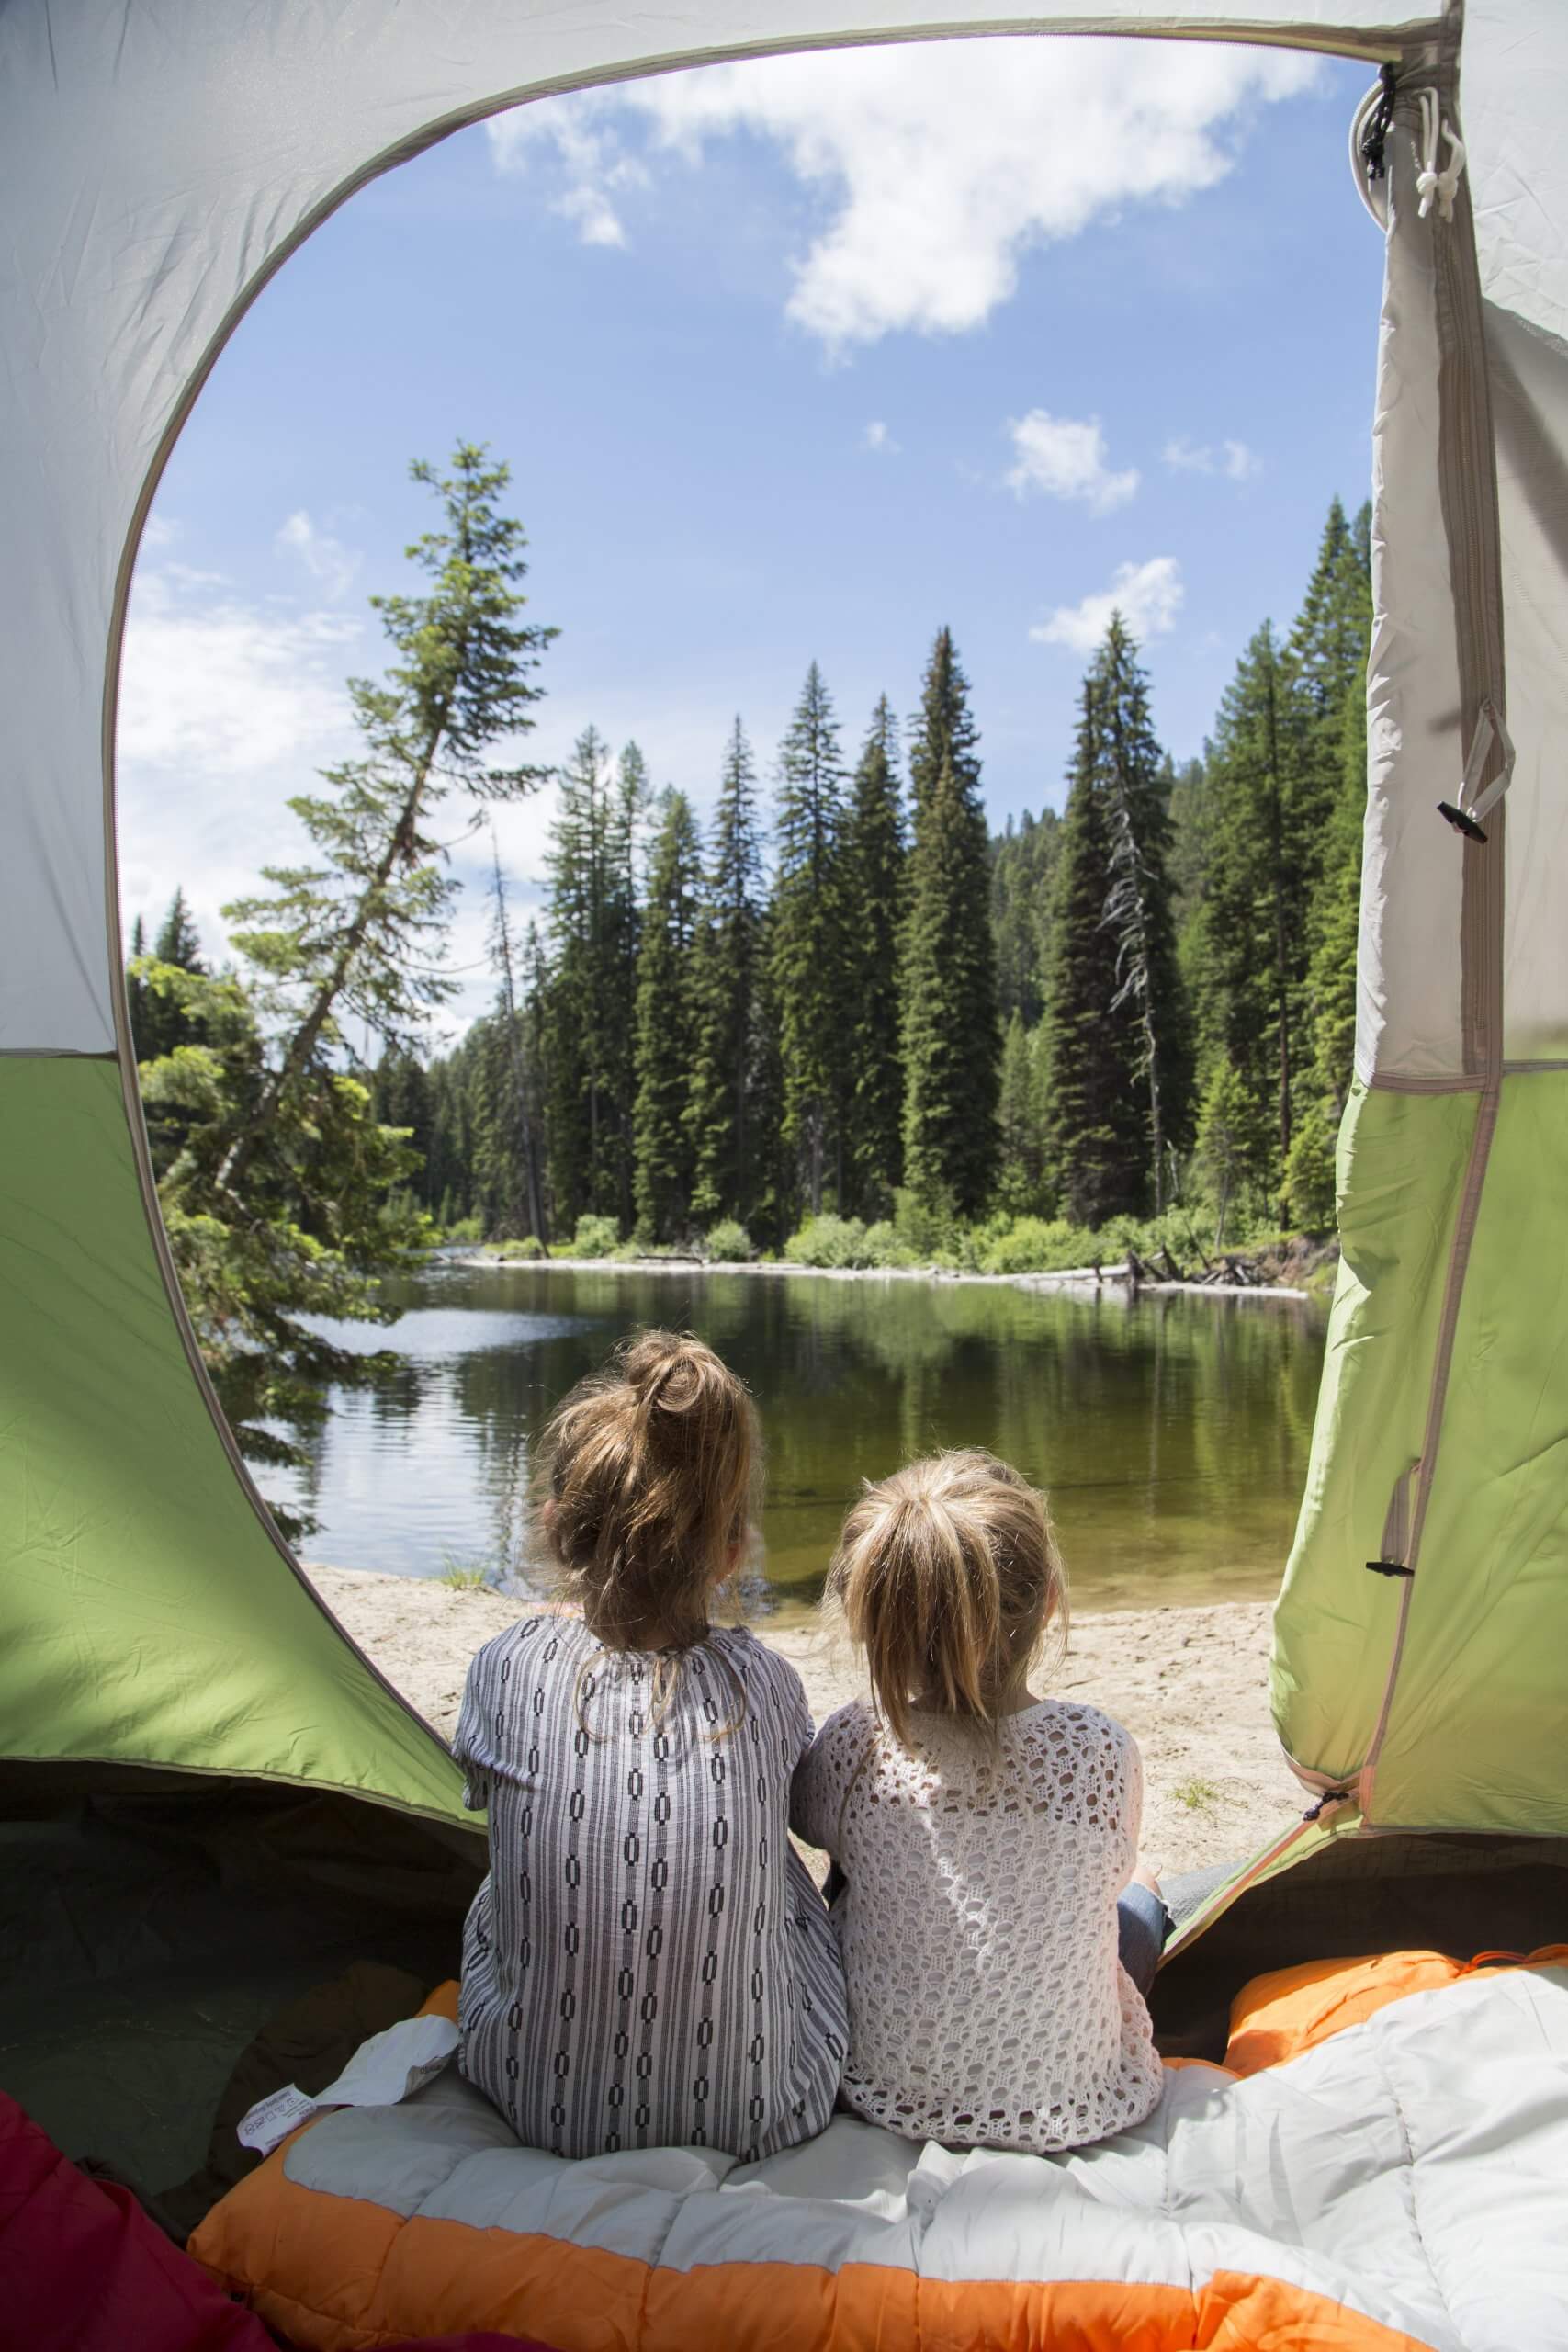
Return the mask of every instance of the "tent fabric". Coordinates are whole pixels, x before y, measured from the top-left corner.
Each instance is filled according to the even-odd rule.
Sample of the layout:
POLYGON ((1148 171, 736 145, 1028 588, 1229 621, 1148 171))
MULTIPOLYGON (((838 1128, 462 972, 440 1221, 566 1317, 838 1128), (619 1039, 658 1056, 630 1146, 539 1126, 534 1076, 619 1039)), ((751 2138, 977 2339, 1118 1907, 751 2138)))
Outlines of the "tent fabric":
POLYGON ((1549 1967, 1475 1976, 1396 2001, 1286 2064, 1241 2081, 1201 2064, 1171 2072, 1155 2116, 1117 2139, 1057 2157, 923 2147, 842 2116, 812 2146, 744 2168, 712 2150, 649 2150, 572 2164, 519 2147, 489 2102, 450 2073, 397 2109, 329 2114, 295 2134, 212 2213, 191 2243, 198 2260, 299 2341, 325 2352, 360 2352, 402 2326, 536 2326, 566 2352, 667 2352, 699 2344, 861 2352, 896 2342, 983 2347, 1070 2343, 1089 2347, 1289 2345, 1306 2352, 1503 2352, 1563 2342, 1568 2248, 1557 2225, 1568 2145, 1568 1972, 1549 1967))
POLYGON ((1561 657, 1568 566, 1568 173, 1549 111, 1568 71, 1568 16, 1546 0, 1481 0, 1447 19, 1438 86, 1467 141, 1467 170, 1454 223, 1419 215, 1412 96, 1403 84, 1391 156, 1387 273, 1374 423, 1373 637, 1369 673, 1370 778, 1358 974, 1357 1085, 1340 1139, 1339 1219, 1343 1250, 1305 1496, 1276 1615, 1272 1698, 1281 1740, 1311 1786, 1347 1792, 1359 1826, 1561 1832, 1568 1824, 1568 1688, 1558 1670, 1568 1537, 1568 1363, 1559 1342, 1568 1270, 1561 1176, 1568 1143, 1568 937, 1559 913, 1568 839, 1568 681, 1561 657), (1517 755, 1484 843, 1461 842, 1435 811, 1456 789, 1485 700, 1504 718, 1517 755))
POLYGON ((17 1395, 0 1449, 0 1523, 6 1546, 0 1646, 0 1725, 13 1758, 99 1757, 365 1791, 441 1819, 462 1822, 460 1774, 403 1703, 372 1676, 276 1548, 234 1474, 180 1342, 138 1192, 117 1068, 92 1058, 0 1058, 0 1202, 6 1273, 4 1343, 17 1395))

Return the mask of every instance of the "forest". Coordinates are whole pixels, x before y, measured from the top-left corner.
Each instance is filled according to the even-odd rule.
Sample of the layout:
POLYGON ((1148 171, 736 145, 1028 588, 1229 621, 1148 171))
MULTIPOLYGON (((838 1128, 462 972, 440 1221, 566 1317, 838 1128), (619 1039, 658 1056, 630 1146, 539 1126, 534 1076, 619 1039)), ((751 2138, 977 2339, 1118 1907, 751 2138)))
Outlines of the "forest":
POLYGON ((1082 681, 1063 806, 991 834, 985 811, 979 718, 952 631, 936 629, 915 711, 902 724, 885 694, 851 741, 815 659, 766 773, 739 716, 717 752, 717 795, 705 822, 690 791, 654 786, 635 742, 615 752, 588 726, 558 771, 520 761, 555 628, 525 616, 526 536, 502 504, 510 473, 480 447, 459 442, 446 466, 410 469, 436 511, 409 551, 410 590, 371 599, 389 647, 383 675, 347 682, 358 749, 288 805, 304 840, 296 863, 265 867, 254 893, 223 909, 232 957, 215 970, 177 890, 154 939, 137 922, 128 945, 127 1001, 162 1216, 200 1345, 248 1453, 289 1460, 329 1382, 375 1377, 380 1359, 338 1344, 335 1324, 391 1319, 378 1285, 438 1239, 491 1239, 518 1255, 673 1252, 724 1261, 771 1253, 828 1267, 944 1264, 1011 1273, 1174 1247, 1180 1254, 1332 1223, 1334 1139, 1351 1079, 1369 599, 1369 517, 1331 505, 1299 613, 1281 637, 1265 621, 1244 650, 1201 757, 1177 767, 1157 740, 1139 646, 1114 616, 1082 681), (444 961, 457 888, 448 847, 546 784, 555 786, 543 910, 521 929, 491 830, 491 1011, 446 1051, 431 1044, 457 985, 444 961))
POLYGON ((728 1258, 782 1250, 810 1263, 899 1264, 946 1257, 1005 1271, 1073 1261, 1087 1234, 1179 1211, 1176 1230, 1210 1240, 1332 1224, 1334 1137, 1350 1080, 1365 739, 1364 664, 1371 608, 1366 512, 1352 523, 1334 502, 1299 614, 1282 641, 1265 622, 1244 650, 1201 757, 1176 766, 1156 740, 1138 646, 1115 618, 1083 679, 1064 806, 987 832, 977 718, 951 632, 937 631, 918 708, 903 729, 884 695, 851 752, 821 668, 813 661, 766 782, 739 717, 721 750, 717 802, 705 830, 685 790, 653 792, 637 743, 613 753, 591 726, 560 772, 544 918, 518 934, 498 865, 491 890, 496 1006, 449 1054, 386 1056, 374 1073, 378 1116, 409 1134, 419 1160, 412 1194, 443 1231, 603 1253, 673 1248, 728 1258))

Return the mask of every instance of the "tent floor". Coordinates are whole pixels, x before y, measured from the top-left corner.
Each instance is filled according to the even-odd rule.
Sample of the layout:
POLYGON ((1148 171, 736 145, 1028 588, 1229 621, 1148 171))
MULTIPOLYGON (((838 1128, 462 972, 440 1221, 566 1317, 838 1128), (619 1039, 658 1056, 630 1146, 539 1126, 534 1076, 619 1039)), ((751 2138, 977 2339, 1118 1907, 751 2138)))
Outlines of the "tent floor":
MULTIPOLYGON (((118 1774, 111 1794, 55 1770, 0 1765, 0 2083, 72 2157, 98 2157, 145 2189, 164 2189, 201 2166, 220 2095, 245 2046, 281 2007, 361 1960, 390 1963, 431 1984, 457 1973, 461 1918, 484 1863, 484 1841, 362 1803, 239 1784, 118 1774)), ((1492 1947, 1523 1951, 1568 1939, 1568 1840, 1404 1835, 1340 1838, 1286 1872, 1248 1891, 1158 1977, 1152 2003, 1160 2046, 1168 2054, 1223 2055, 1230 1999, 1249 1976, 1281 1966, 1395 1948, 1436 1948, 1463 1959, 1492 1947)), ((1195 1872, 1168 1890, 1178 1919, 1190 1912, 1226 1871, 1195 1872)))
POLYGON ((140 2188, 158 2191, 201 2166, 220 2095, 241 2052, 280 2007, 360 1960, 390 1962, 431 1984, 457 1972, 461 1914, 482 1863, 482 1842, 456 1852, 425 1826, 365 1804, 279 1802, 277 1792, 226 1788, 220 1793, 68 1802, 0 1825, 0 2084, 72 2158, 100 2158, 140 2188))

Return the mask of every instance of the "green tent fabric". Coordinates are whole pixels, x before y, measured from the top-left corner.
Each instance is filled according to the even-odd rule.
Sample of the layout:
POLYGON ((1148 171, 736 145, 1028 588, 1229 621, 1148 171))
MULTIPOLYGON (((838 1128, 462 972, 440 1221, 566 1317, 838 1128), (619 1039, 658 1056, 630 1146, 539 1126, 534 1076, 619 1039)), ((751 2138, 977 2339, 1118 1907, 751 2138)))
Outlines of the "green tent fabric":
POLYGON ((38 0, 0 5, 1 493, 8 556, 0 582, 0 1949, 8 1954, 0 2074, 73 2154, 89 2127, 184 2170, 198 2156, 215 2079, 274 2001, 343 1954, 447 1967, 482 1854, 446 1751, 339 1631, 290 1558, 238 1464, 204 1383, 156 1221, 130 1042, 117 907, 113 748, 120 639, 140 535, 167 454, 240 318, 312 229, 377 174, 503 107, 685 64, 874 40, 1102 32, 1245 40, 1335 52, 1388 71, 1387 173, 1366 191, 1387 247, 1372 434, 1374 607, 1355 1093, 1341 1145, 1344 1255, 1308 1490, 1279 1610, 1272 1684, 1281 1737, 1320 1815, 1219 1898, 1220 1919, 1171 1976, 1173 2002, 1244 1962, 1405 1916, 1440 1933, 1483 1875, 1494 1916, 1523 1936, 1555 1898, 1520 1857, 1568 1834, 1562 1657, 1568 1380, 1561 1340, 1568 1073, 1568 145, 1560 133, 1568 17, 1559 0, 1125 0, 1087 10, 1078 0, 950 0, 935 19, 890 0, 702 0, 629 12, 592 0, 38 0))
POLYGON ((0 1061, 0 1242, 7 1272, 6 1442, 0 1450, 0 1525, 6 1530, 5 1639, 0 1645, 0 1716, 12 1758, 93 1758, 357 1791, 441 1819, 462 1820, 460 1777, 442 1746, 350 1646, 271 1532, 237 1471, 182 1344, 140 1195, 118 1069, 108 1061, 19 1058, 0 1061))

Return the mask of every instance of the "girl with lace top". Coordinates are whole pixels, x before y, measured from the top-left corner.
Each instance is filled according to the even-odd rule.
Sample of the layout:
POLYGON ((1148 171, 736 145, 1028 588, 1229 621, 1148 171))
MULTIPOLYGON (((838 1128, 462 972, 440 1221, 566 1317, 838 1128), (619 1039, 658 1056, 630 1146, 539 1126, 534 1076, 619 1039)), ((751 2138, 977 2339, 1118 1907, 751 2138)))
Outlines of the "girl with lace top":
POLYGON ((812 1720, 795 1670, 742 1630, 710 1626, 709 1600, 738 1567, 754 1519, 760 1451, 754 1411, 743 1384, 699 1340, 645 1332, 560 1406, 544 1439, 542 1530, 564 1576, 566 1609, 534 1608, 471 1661, 455 1743, 471 1807, 489 1807, 491 1868, 465 1927, 458 2020, 461 2066, 530 2146, 573 2158, 666 2144, 714 2147, 750 2163, 814 2135, 832 2113, 847 2032, 841 1963, 823 1902, 786 1835, 790 1777, 812 1740, 812 1720))
POLYGON ((849 1984, 850 2043, 840 2098, 863 2119, 914 2139, 1043 2152, 1087 2144, 1140 2122, 1159 2102, 1162 2076, 1145 2000, 1167 1919, 1155 1880, 1134 1881, 1142 1797, 1140 1753, 1130 1735, 1094 1707, 1036 1696, 1029 1684, 1049 1633, 1065 1645, 1066 1579, 1043 1499, 1008 1464, 967 1451, 919 1461, 865 1492, 846 1521, 828 1584, 866 1659, 875 1703, 844 1707, 825 1724, 795 1778, 791 1826, 835 1863, 832 1912, 849 1984), (1122 1962, 1138 1948, 1140 1985, 1122 1962))

